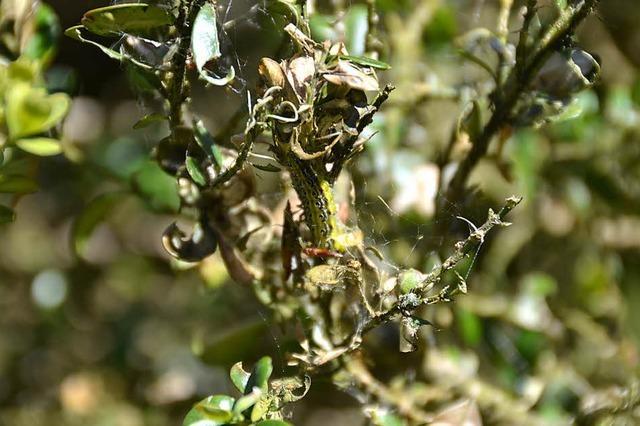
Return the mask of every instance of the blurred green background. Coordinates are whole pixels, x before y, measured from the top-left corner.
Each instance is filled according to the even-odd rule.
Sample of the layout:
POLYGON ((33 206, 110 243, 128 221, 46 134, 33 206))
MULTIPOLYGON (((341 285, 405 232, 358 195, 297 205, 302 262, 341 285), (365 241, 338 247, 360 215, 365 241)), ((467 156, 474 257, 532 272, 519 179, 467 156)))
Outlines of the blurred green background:
MULTIPOLYGON (((231 283, 217 254, 193 268, 170 261, 159 242, 163 230, 172 222, 178 201, 174 186, 147 158, 152 147, 167 131, 161 127, 133 131, 133 123, 156 107, 143 96, 132 92, 121 66, 96 50, 70 39, 61 39, 58 53, 47 77, 49 85, 69 92, 75 101, 63 127, 66 156, 24 160, 22 167, 37 177, 41 190, 18 200, 16 222, 0 227, 0 424, 11 426, 52 425, 177 425, 193 402, 208 394, 233 392, 227 376, 228 366, 240 360, 250 363, 266 353, 280 366, 287 341, 249 290, 231 283), (80 216, 96 206, 96 196, 116 193, 100 201, 110 209, 106 219, 83 240, 79 258, 72 249, 72 235, 80 216)), ((436 350, 403 356, 395 352, 394 329, 383 329, 375 336, 376 368, 383 378, 410 373, 433 381, 434 353, 451 360, 452 376, 479 377, 553 419, 567 419, 584 393, 613 386, 637 386, 640 333, 640 71, 640 7, 635 0, 609 0, 579 31, 580 46, 601 56, 603 78, 595 88, 579 94, 580 113, 573 119, 534 130, 516 130, 502 149, 482 162, 471 178, 478 192, 466 202, 445 204, 448 220, 460 214, 477 223, 511 193, 526 197, 509 219, 514 225, 492 235, 479 252, 469 278, 470 293, 454 304, 424 312, 437 326, 425 333, 436 350)), ((446 91, 478 79, 479 69, 463 63, 453 47, 454 38, 477 26, 493 27, 499 2, 486 0, 414 1, 379 1, 381 38, 385 43, 385 59, 394 67, 380 76, 398 87, 374 128, 378 131, 350 173, 357 185, 361 228, 389 257, 406 266, 426 268, 437 258, 448 234, 464 236, 468 225, 460 221, 443 230, 433 218, 437 154, 445 147, 464 102, 446 91), (393 213, 379 200, 386 199, 393 213)), ((276 24, 247 1, 234 0, 227 18, 239 21, 227 35, 249 88, 255 80, 257 59, 275 55, 282 36, 276 24)), ((310 395, 294 407, 294 422, 301 425, 351 425, 365 422, 355 400, 331 387, 328 377, 315 379, 310 395)), ((243 100, 242 95, 196 86, 194 104, 212 131, 223 128, 243 100)), ((351 51, 359 49, 357 24, 364 6, 354 1, 319 3, 319 11, 329 22, 332 7, 341 3, 351 51)), ((108 2, 60 0, 48 2, 59 15, 63 29, 79 22, 83 12, 108 2)), ((339 38, 325 24, 319 15, 314 28, 317 34, 339 38)), ((282 194, 277 191, 257 195, 266 201, 282 194)))

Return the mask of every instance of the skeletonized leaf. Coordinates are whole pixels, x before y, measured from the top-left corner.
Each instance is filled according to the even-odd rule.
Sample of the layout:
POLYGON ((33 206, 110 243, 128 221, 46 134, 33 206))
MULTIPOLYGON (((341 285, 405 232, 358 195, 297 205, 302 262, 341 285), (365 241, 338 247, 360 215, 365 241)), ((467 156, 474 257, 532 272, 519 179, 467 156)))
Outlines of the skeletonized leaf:
POLYGON ((124 33, 136 35, 145 34, 154 29, 172 24, 174 20, 173 16, 164 9, 156 6, 143 3, 128 3, 94 9, 86 12, 81 21, 83 26, 93 33, 101 36, 118 35, 124 33))
POLYGON ((64 33, 64 34, 69 37, 79 41, 85 43, 98 47, 104 54, 113 59, 120 61, 127 61, 140 67, 146 69, 152 69, 152 67, 137 60, 127 55, 124 55, 112 49, 106 47, 95 41, 89 39, 83 36, 82 31, 87 29, 83 25, 79 25, 68 28, 64 33))
POLYGON ((223 86, 231 82, 235 77, 235 69, 231 66, 225 77, 218 77, 205 68, 208 63, 219 59, 221 55, 218 34, 217 19, 214 5, 210 3, 205 3, 199 11, 193 24, 191 43, 192 54, 198 71, 204 80, 214 85, 223 86))

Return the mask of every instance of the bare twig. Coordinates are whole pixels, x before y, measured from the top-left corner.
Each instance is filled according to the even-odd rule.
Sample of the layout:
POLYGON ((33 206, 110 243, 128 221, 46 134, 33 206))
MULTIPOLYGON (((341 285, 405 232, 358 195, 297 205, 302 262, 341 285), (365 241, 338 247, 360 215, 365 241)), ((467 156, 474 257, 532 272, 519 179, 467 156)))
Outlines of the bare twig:
POLYGON ((445 272, 451 270, 470 252, 482 242, 489 231, 496 226, 505 226, 509 224, 502 220, 511 210, 520 203, 522 199, 518 197, 509 197, 500 211, 496 213, 490 210, 487 221, 473 232, 467 238, 456 243, 455 250, 442 264, 435 267, 418 286, 414 287, 409 293, 402 296, 397 304, 387 311, 369 319, 362 329, 364 333, 390 320, 398 314, 404 311, 412 311, 420 306, 449 301, 451 297, 460 291, 460 287, 452 289, 447 286, 434 296, 428 296, 421 294, 424 290, 432 287, 440 282, 445 272))

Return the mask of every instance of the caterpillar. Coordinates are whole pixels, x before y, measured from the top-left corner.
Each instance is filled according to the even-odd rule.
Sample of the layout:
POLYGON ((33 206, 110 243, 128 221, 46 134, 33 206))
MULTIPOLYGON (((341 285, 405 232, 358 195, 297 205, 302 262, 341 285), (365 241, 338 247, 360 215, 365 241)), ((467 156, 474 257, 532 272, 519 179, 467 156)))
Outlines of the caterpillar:
POLYGON ((318 175, 309 162, 301 160, 290 152, 281 152, 281 163, 287 167, 291 176, 293 186, 301 201, 304 214, 304 219, 311 233, 313 245, 318 248, 339 249, 342 247, 336 247, 336 237, 339 232, 336 216, 336 208, 330 183, 318 175))

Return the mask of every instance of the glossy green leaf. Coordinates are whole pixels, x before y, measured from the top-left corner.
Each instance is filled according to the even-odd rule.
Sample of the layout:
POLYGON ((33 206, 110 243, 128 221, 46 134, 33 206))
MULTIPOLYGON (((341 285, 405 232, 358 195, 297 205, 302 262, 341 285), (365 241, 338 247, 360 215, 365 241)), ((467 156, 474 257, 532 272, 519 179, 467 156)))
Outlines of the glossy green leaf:
POLYGON ((387 63, 364 56, 343 55, 339 58, 347 60, 356 64, 369 67, 383 70, 387 70, 392 67, 387 63))
POLYGON ((230 372, 230 376, 231 380, 234 385, 240 392, 245 393, 251 374, 247 372, 243 369, 242 362, 238 362, 231 367, 230 372))
POLYGON ((243 396, 236 401, 233 408, 234 413, 238 414, 238 415, 242 413, 255 405, 261 397, 262 393, 260 390, 254 389, 254 391, 243 396))
POLYGON ((15 219, 15 212, 10 208, 3 205, 0 205, 0 224, 3 224, 13 222, 15 219))
POLYGON ((250 376, 248 385, 248 389, 252 389, 254 387, 258 387, 265 393, 268 389, 268 381, 273 371, 273 366, 271 358, 267 356, 260 358, 255 365, 250 376))
POLYGON ((223 161, 222 155, 213 137, 204 125, 204 123, 200 120, 194 120, 194 134, 196 141, 208 157, 214 159, 214 166, 218 168, 218 173, 223 161))
POLYGON ((155 162, 147 161, 140 168, 132 177, 132 184, 134 189, 147 203, 151 209, 161 212, 175 212, 178 210, 180 203, 177 186, 175 179, 163 171, 155 162))
POLYGON ((233 415, 232 410, 236 399, 226 395, 215 395, 206 398, 195 405, 187 414, 183 422, 183 426, 216 426, 223 425, 232 419, 233 415))
POLYGON ((87 244, 95 228, 109 216, 115 207, 125 198, 127 194, 123 192, 112 192, 103 194, 91 200, 76 219, 73 225, 71 234, 73 251, 79 256, 82 256, 86 250, 87 244))
POLYGON ((187 171, 195 183, 199 185, 204 186, 207 181, 205 176, 203 172, 202 172, 198 163, 193 157, 187 157, 185 163, 187 171))
POLYGON ((235 77, 235 70, 232 66, 228 71, 226 77, 218 77, 205 68, 207 64, 220 58, 221 55, 218 34, 217 19, 214 5, 210 3, 205 3, 199 11, 194 22, 193 27, 191 41, 191 48, 194 61, 201 77, 206 81, 214 85, 223 86, 231 82, 235 77))
POLYGON ((62 153, 62 147, 59 141, 53 138, 39 137, 34 138, 22 139, 16 141, 15 144, 22 150, 29 153, 40 156, 53 156, 62 153))
POLYGON ((9 135, 14 140, 45 132, 62 120, 68 111, 71 102, 68 96, 62 93, 48 94, 44 88, 35 88, 23 83, 11 86, 6 94, 6 119, 9 135))
POLYGON ((174 20, 173 16, 164 9, 156 6, 143 3, 127 3, 94 9, 86 12, 81 21, 82 25, 90 31, 95 34, 103 36, 127 34, 138 35, 144 35, 155 29, 172 24, 174 20))
POLYGON ((36 192, 38 189, 38 184, 33 179, 23 176, 0 176, 0 193, 24 194, 36 192))

